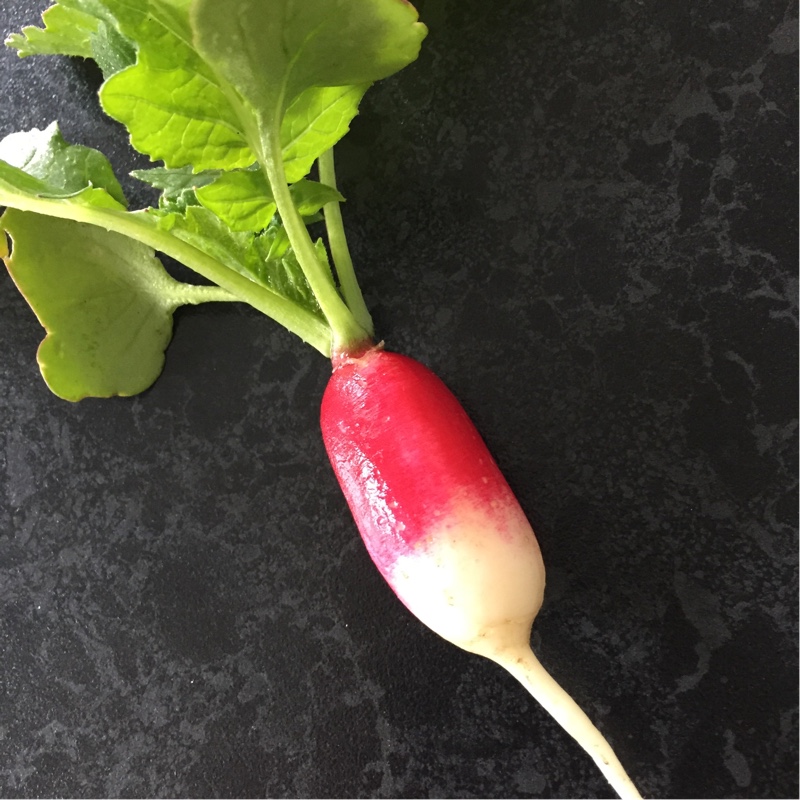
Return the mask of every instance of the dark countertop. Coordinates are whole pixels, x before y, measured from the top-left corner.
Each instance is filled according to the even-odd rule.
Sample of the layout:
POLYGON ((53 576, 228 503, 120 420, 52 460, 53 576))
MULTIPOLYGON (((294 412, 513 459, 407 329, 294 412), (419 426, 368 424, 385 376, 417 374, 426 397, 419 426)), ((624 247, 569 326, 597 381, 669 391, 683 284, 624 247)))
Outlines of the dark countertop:
MULTIPOLYGON (((779 0, 542 0, 426 0, 419 8, 431 31, 418 64, 372 90, 339 154, 345 218, 363 288, 387 344, 428 364, 450 385, 475 419, 537 530, 548 569, 548 591, 532 640, 538 655, 602 728, 646 797, 797 797, 797 5, 779 0)), ((163 375, 151 390, 135 398, 69 404, 49 394, 34 363, 42 330, 6 275, 0 286, 0 796, 610 797, 610 791, 590 760, 499 667, 447 645, 409 616, 370 564, 325 457, 318 430, 318 405, 330 370, 324 359, 248 307, 181 310, 163 375)), ((121 175, 142 162, 93 104, 98 72, 75 59, 25 59, 4 51, 0 61, 1 134, 59 120, 68 139, 103 148, 121 175)), ((0 11, 0 34, 37 22, 44 2, 5 0, 0 11)))

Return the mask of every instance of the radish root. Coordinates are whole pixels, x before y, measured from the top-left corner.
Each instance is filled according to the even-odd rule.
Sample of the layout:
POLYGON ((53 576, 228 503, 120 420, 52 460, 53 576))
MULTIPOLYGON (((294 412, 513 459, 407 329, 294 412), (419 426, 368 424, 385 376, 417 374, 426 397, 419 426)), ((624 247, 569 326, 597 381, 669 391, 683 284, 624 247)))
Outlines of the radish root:
POLYGON ((637 800, 641 796, 606 739, 576 702, 555 680, 542 665, 529 646, 506 650, 488 656, 514 676, 593 759, 610 784, 623 800, 637 800))

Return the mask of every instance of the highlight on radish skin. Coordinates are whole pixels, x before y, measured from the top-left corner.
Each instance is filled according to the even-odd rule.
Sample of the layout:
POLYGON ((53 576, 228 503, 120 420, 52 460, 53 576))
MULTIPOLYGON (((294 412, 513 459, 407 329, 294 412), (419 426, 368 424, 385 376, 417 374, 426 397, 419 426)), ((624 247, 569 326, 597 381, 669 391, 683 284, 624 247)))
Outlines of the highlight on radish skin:
POLYGON ((465 650, 490 658, 511 673, 590 755, 621 798, 641 797, 605 738, 575 702, 540 664, 530 647, 531 626, 541 606, 545 583, 545 571, 537 539, 522 509, 467 414, 449 390, 432 372, 413 359, 374 347, 357 354, 334 356, 334 370, 322 400, 321 425, 327 452, 370 555, 387 582, 410 611, 439 635, 465 650))

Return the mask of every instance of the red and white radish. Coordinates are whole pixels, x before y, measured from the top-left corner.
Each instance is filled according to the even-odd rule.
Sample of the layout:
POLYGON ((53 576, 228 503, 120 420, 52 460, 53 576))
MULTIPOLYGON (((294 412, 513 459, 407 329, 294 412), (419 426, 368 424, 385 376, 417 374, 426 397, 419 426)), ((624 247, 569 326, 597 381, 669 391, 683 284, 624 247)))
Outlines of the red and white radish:
POLYGON ((641 797, 606 740, 571 697, 548 674, 530 649, 530 629, 543 601, 545 571, 538 543, 528 520, 472 422, 455 397, 431 371, 413 359, 374 347, 354 355, 338 356, 321 404, 321 428, 329 457, 373 562, 406 607, 440 636, 466 650, 490 658, 509 671, 588 752, 622 798, 641 797))

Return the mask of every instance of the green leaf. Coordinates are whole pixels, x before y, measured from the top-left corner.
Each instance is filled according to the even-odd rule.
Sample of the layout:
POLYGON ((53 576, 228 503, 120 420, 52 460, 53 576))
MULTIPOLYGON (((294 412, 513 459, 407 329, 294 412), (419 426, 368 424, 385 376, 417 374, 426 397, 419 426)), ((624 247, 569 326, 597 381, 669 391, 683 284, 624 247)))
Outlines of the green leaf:
POLYGON ((326 203, 334 201, 344 202, 344 198, 336 189, 320 182, 303 179, 291 185, 290 191, 293 202, 299 214, 304 217, 311 217, 317 214, 326 203))
MULTIPOLYGON (((263 262, 261 279, 280 293, 316 311, 322 319, 323 316, 316 299, 308 283, 301 267, 292 249, 288 248, 281 258, 263 262)), ((327 254, 323 244, 320 239, 316 244, 318 255, 326 264, 327 254)))
POLYGON ((135 65, 113 75, 100 89, 101 103, 105 111, 128 128, 133 146, 154 160, 163 160, 168 168, 177 168, 191 165, 195 171, 220 168, 231 169, 249 166, 255 159, 240 128, 240 122, 221 89, 202 74, 181 68, 166 71, 152 68, 140 60, 135 65))
MULTIPOLYGON (((330 353, 330 330, 315 307, 309 309, 283 296, 257 278, 262 253, 254 246, 252 233, 233 232, 214 214, 198 206, 187 207, 184 215, 151 209, 130 213, 103 188, 81 187, 82 180, 74 181, 75 175, 93 175, 91 168, 70 172, 57 162, 44 180, 0 159, 0 205, 35 216, 88 224, 86 237, 90 247, 94 236, 101 236, 110 231, 122 239, 129 239, 132 248, 145 247, 162 252, 183 263, 219 286, 182 286, 184 302, 198 303, 213 300, 244 300, 303 338, 324 354, 330 353)), ((48 141, 41 130, 18 135, 3 143, 4 155, 36 173, 38 147, 30 145, 30 136, 48 141)), ((159 172, 166 183, 177 180, 177 172, 165 170, 159 172)), ((43 238, 58 235, 55 221, 50 229, 41 226, 43 238)), ((66 145, 61 148, 68 156, 89 150, 83 147, 73 151, 66 145)), ((1 248, 5 254, 5 237, 0 235, 1 248)))
POLYGON ((134 64, 136 59, 136 53, 134 45, 113 26, 105 22, 100 22, 96 31, 90 38, 91 49, 92 55, 100 68, 106 80, 116 73, 134 64))
POLYGON ((20 34, 13 33, 5 40, 8 46, 18 50, 19 57, 40 54, 75 56, 95 59, 106 78, 135 62, 136 53, 132 42, 119 31, 116 19, 107 6, 122 6, 113 0, 60 0, 41 15, 45 28, 26 26, 20 34))
POLYGON ((67 0, 73 2, 101 4, 121 33, 136 44, 139 59, 153 69, 171 69, 179 67, 212 78, 212 73, 198 55, 193 46, 188 11, 191 0, 115 0, 67 0))
POLYGON ((253 246, 254 235, 249 232, 233 231, 218 217, 212 212, 200 206, 188 206, 184 213, 170 212, 152 212, 151 216, 155 219, 160 229, 191 245, 227 267, 247 277, 251 280, 256 280, 255 275, 259 254, 253 246))
MULTIPOLYGON (((282 226, 276 222, 262 234, 256 238, 254 243, 262 258, 257 262, 254 271, 259 282, 323 318, 322 312, 282 226)), ((327 264, 330 275, 326 247, 320 238, 315 244, 317 256, 323 264, 327 264)))
POLYGON ((0 225, 13 237, 12 255, 6 261, 9 272, 47 332, 36 356, 43 376, 53 393, 74 402, 88 396, 133 395, 149 387, 162 371, 165 350, 171 338, 173 310, 186 301, 184 290, 190 288, 170 278, 150 248, 121 235, 85 224, 9 209, 0 220, 0 225))
POLYGON ((261 171, 247 170, 222 173, 215 181, 196 190, 196 196, 201 205, 213 212, 234 231, 251 231, 256 232, 265 229, 275 213, 276 207, 269 184, 261 171))
POLYGON ((159 200, 159 209, 183 213, 188 205, 199 205, 195 194, 196 190, 216 180, 222 173, 218 170, 210 170, 195 174, 190 167, 175 169, 158 167, 145 170, 135 170, 131 172, 132 176, 162 191, 159 200))
MULTIPOLYGON (((252 126, 252 116, 242 119, 242 109, 231 103, 231 94, 220 83, 220 78, 195 49, 189 24, 188 0, 142 0, 135 4, 125 0, 61 0, 62 4, 79 7, 95 28, 82 52, 97 59, 107 79, 99 94, 105 111, 128 128, 133 146, 155 160, 162 160, 170 169, 190 165, 196 170, 241 168, 253 164, 256 158, 245 127, 252 126), (139 57, 132 65, 134 43, 139 57)), ((339 140, 347 131, 370 81, 356 85, 307 87, 288 105, 281 128, 288 182, 292 183, 307 175, 315 159, 339 140)), ((376 4, 395 8, 403 0, 381 0, 376 4)))
MULTIPOLYGON (((282 226, 274 220, 263 234, 257 236, 251 232, 233 231, 213 213, 205 208, 195 206, 187 208, 185 214, 157 214, 158 223, 160 227, 262 286, 276 292, 307 312, 323 320, 319 306, 288 243, 288 239, 283 243, 284 232, 282 226), (281 240, 274 253, 270 252, 276 240, 281 240)), ((324 245, 321 241, 317 243, 318 251, 327 260, 324 245)))
POLYGON ((281 124, 280 137, 287 182, 294 183, 307 175, 312 165, 321 155, 332 147, 348 132, 350 123, 358 112, 359 103, 370 84, 361 84, 353 86, 312 87, 301 93, 287 109, 281 124))
MULTIPOLYGON (((44 130, 34 129, 24 132, 11 133, 0 142, 0 162, 5 162, 6 168, 0 167, 0 181, 4 180, 27 192, 41 196, 66 197, 77 195, 87 188, 104 190, 118 204, 124 207, 126 202, 122 189, 114 174, 112 167, 104 155, 94 149, 78 145, 70 145, 63 138, 57 125, 54 121, 44 130), (14 173, 9 166, 35 179, 35 183, 14 173)), ((84 193, 84 199, 94 193, 84 193)), ((103 195, 93 194, 98 198, 103 195)))
POLYGON ((170 197, 176 196, 189 189, 196 189, 215 181, 222 173, 218 170, 210 170, 196 173, 189 167, 174 169, 156 167, 151 169, 134 170, 130 174, 138 179, 160 190, 166 195, 170 197))
POLYGON ((59 191, 56 187, 52 187, 43 181, 0 159, 0 206, 6 205, 14 206, 14 197, 19 195, 34 197, 56 197, 71 198, 75 196, 74 192, 59 191))
POLYGON ((172 173, 159 201, 159 209, 130 214, 121 209, 122 194, 87 154, 81 178, 79 164, 59 156, 47 170, 37 171, 23 158, 0 163, 0 202, 24 211, 84 223, 120 234, 175 257, 231 293, 254 304, 326 353, 332 345, 360 341, 365 334, 338 294, 322 242, 313 243, 306 227, 325 203, 341 199, 336 191, 303 180, 314 162, 346 132, 368 85, 415 60, 426 30, 405 0, 62 0, 39 36, 53 52, 67 49, 96 58, 108 77, 100 91, 103 108, 128 127, 132 143, 172 173), (175 170, 199 174, 191 183, 175 170), (257 160, 263 172, 247 171, 257 160), (83 14, 81 25, 66 26, 83 14), (59 26, 64 37, 57 46, 59 26))
MULTIPOLYGON (((124 207, 104 190, 89 187, 75 193, 53 190, 45 183, 0 160, 0 206, 19 207, 34 210, 28 201, 41 198, 40 206, 55 201, 61 204, 124 212, 124 207)), ((55 216, 68 216, 65 214, 55 214, 55 216)))
POLYGON ((135 43, 138 55, 135 64, 111 76, 100 89, 101 105, 106 112, 128 128, 133 146, 155 160, 163 160, 169 169, 192 165, 195 171, 220 168, 234 169, 250 165, 256 160, 242 133, 238 117, 221 88, 213 72, 193 48, 188 19, 188 0, 141 0, 137 5, 125 0, 93 0, 101 3, 111 12, 121 34, 135 43))
MULTIPOLYGON (((259 232, 267 228, 275 213, 276 207, 269 184, 261 171, 245 170, 246 171, 224 172, 213 182, 196 189, 196 195, 199 203, 218 216, 231 230, 259 232)), ((290 188, 292 199, 299 214, 304 217, 312 217, 329 201, 344 199, 337 190, 317 182, 301 179, 290 188)))
MULTIPOLYGON (((71 171, 62 169, 59 163, 42 179, 0 159, 0 205, 46 219, 64 220, 70 223, 86 223, 86 237, 90 248, 94 238, 111 232, 122 240, 129 240, 133 252, 141 246, 165 253, 199 273, 217 286, 181 286, 183 302, 199 303, 215 300, 244 300, 308 342, 325 355, 330 353, 330 329, 314 308, 310 310, 279 294, 258 280, 255 274, 261 254, 253 245, 253 233, 234 233, 212 213, 198 206, 186 208, 186 216, 150 209, 130 213, 103 188, 87 187, 80 189, 81 181, 74 181, 75 173, 83 176, 95 174, 92 169, 71 171)), ((6 156, 36 173, 36 147, 28 144, 29 132, 4 143, 6 156)), ((57 242, 59 225, 54 221, 51 227, 40 225, 42 237, 55 236, 57 242)), ((62 150, 69 156, 75 152, 67 144, 62 150)), ((5 236, 0 236, 1 248, 5 256, 5 236)))
POLYGON ((268 178, 278 210, 292 242, 292 248, 332 330, 334 347, 341 349, 365 342, 369 337, 339 294, 326 263, 322 262, 289 193, 282 152, 281 125, 286 109, 305 91, 318 86, 359 86, 389 76, 415 59, 427 28, 418 22, 416 10, 405 0, 361 0, 355 3, 338 0, 250 0, 195 0, 190 11, 195 47, 211 67, 235 105, 241 128, 268 178))
POLYGON ((279 125, 284 111, 303 91, 315 86, 342 86, 366 84, 391 75, 415 59, 427 30, 417 19, 416 9, 404 0, 366 0, 343 3, 339 0, 305 0, 301 4, 291 0, 196 0, 190 10, 195 46, 219 76, 231 84, 251 107, 262 128, 279 125))
POLYGON ((256 245, 264 261, 273 261, 278 260, 284 256, 289 249, 291 244, 287 233, 278 216, 275 216, 266 230, 259 234, 256 239, 256 245))
POLYGON ((48 55, 59 54, 90 58, 94 56, 90 38, 97 32, 99 20, 94 16, 62 2, 54 5, 43 12, 42 20, 45 24, 44 29, 33 26, 25 26, 20 33, 13 33, 8 36, 5 42, 7 46, 17 50, 19 57, 42 54, 48 55))

